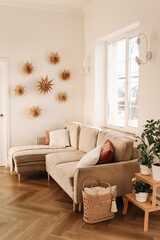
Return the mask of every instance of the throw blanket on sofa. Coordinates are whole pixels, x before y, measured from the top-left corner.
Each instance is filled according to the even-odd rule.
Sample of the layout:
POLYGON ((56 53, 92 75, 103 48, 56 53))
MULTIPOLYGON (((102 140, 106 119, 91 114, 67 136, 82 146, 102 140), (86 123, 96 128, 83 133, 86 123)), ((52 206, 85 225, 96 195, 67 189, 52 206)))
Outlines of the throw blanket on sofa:
POLYGON ((36 155, 36 151, 38 152, 40 149, 42 154, 46 154, 49 152, 45 152, 48 150, 46 149, 51 150, 50 153, 54 152, 71 151, 75 151, 75 148, 73 147, 54 147, 46 145, 29 145, 25 146, 19 146, 10 148, 8 155, 8 164, 10 167, 10 172, 13 173, 14 167, 14 161, 13 157, 15 153, 20 152, 22 152, 22 156, 24 151, 29 150, 34 150, 36 155))

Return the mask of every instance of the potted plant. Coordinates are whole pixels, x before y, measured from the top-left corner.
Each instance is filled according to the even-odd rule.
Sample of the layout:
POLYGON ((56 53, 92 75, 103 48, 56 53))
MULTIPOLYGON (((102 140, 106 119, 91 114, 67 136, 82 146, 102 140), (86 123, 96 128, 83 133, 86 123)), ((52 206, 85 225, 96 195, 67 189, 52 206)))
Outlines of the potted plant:
POLYGON ((144 125, 144 128, 145 126, 144 132, 147 139, 150 147, 154 156, 154 162, 152 166, 153 179, 156 180, 160 181, 160 119, 156 121, 152 120, 149 121, 148 119, 147 124, 144 125))
MULTIPOLYGON (((147 175, 151 174, 151 169, 153 165, 152 165, 154 161, 156 156, 160 159, 160 120, 154 121, 153 119, 151 120, 147 120, 147 122, 144 126, 144 129, 141 135, 142 136, 137 138, 141 141, 140 142, 137 147, 137 149, 140 149, 140 156, 137 161, 140 165, 141 173, 145 175, 147 175)), ((160 172, 159 173, 159 181, 160 179, 160 172)), ((158 169, 160 170, 160 166, 158 169)), ((155 167, 157 167, 156 164, 155 167)))
POLYGON ((139 202, 146 202, 148 197, 148 193, 152 193, 152 190, 150 185, 140 180, 138 181, 139 180, 135 181, 134 179, 134 182, 132 186, 135 191, 136 199, 139 202))

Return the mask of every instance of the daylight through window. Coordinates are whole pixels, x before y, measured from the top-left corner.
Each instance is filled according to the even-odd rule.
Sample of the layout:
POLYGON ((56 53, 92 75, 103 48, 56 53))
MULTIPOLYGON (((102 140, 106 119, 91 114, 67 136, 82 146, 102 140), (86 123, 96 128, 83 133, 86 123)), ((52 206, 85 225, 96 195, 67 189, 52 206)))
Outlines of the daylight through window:
POLYGON ((122 127, 126 129, 133 128, 138 128, 138 99, 139 71, 139 67, 135 60, 135 56, 139 56, 139 51, 135 43, 138 36, 133 36, 129 37, 122 38, 113 42, 108 43, 108 78, 107 82, 108 96, 108 111, 107 124, 119 127, 122 127))

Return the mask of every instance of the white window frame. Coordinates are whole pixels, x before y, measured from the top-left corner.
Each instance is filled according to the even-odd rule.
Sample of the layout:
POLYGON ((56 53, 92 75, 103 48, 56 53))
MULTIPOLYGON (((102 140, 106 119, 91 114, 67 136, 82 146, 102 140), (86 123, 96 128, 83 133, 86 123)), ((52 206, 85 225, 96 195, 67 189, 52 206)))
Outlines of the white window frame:
MULTIPOLYGON (((137 133, 138 127, 132 127, 128 126, 128 90, 129 66, 129 38, 131 38, 136 37, 139 33, 139 29, 135 29, 131 31, 129 31, 114 38, 108 39, 108 41, 106 41, 106 69, 107 67, 106 74, 106 97, 105 101, 106 105, 106 127, 121 131, 138 134, 137 133), (123 127, 108 124, 108 103, 107 105, 108 99, 108 45, 117 41, 124 40, 122 39, 126 39, 126 72, 125 91, 125 126, 123 127)), ((138 105, 139 107, 139 104, 138 105)))

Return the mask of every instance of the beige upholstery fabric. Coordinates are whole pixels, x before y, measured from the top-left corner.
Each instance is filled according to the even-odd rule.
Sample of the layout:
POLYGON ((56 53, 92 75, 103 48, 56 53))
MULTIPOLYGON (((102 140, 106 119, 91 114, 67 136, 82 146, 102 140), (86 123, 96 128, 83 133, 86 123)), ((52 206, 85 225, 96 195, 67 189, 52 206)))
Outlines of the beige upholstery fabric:
POLYGON ((114 131, 110 131, 106 130, 108 131, 102 131, 98 133, 97 146, 102 145, 104 144, 107 139, 108 139, 112 142, 114 149, 114 161, 122 161, 131 159, 131 155, 133 147, 133 142, 131 140, 127 139, 121 135, 113 132, 114 131))
POLYGON ((76 150, 78 147, 79 131, 80 131, 81 123, 75 122, 66 122, 65 126, 66 126, 69 131, 70 140, 71 146, 75 148, 76 150))
MULTIPOLYGON (((77 166, 77 162, 71 162, 69 163, 59 164, 55 166, 49 164, 46 164, 46 170, 49 174, 62 188, 73 200, 73 180, 76 164, 77 166)), ((51 164, 51 161, 50 162, 51 164)))
POLYGON ((58 170, 59 168, 59 171, 63 174, 63 178, 65 178, 65 177, 69 179, 71 185, 73 186, 73 179, 76 166, 78 162, 78 161, 76 162, 71 162, 62 164, 58 164, 56 167, 58 170))
POLYGON ((140 150, 136 148, 138 147, 134 146, 133 147, 132 154, 131 155, 131 159, 139 158, 140 156, 140 150))
MULTIPOLYGON (((72 147, 60 148, 49 148, 48 146, 46 149, 44 145, 43 147, 45 148, 40 148, 42 147, 41 145, 39 149, 37 148, 34 149, 34 145, 32 150, 32 146, 30 146, 30 148, 27 146, 22 146, 20 150, 20 147, 16 147, 11 149, 10 150, 9 158, 12 160, 10 160, 11 163, 13 159, 13 164, 17 173, 19 173, 31 171, 31 165, 33 168, 33 172, 34 170, 39 171, 39 170, 37 170, 39 165, 44 165, 43 167, 45 170, 45 155, 51 153, 62 152, 60 153, 67 152, 73 152, 76 150, 72 147), (30 164, 30 168, 29 166, 30 164)), ((12 166, 10 162, 10 164, 11 167, 9 168, 12 168, 12 166)), ((42 166, 40 166, 40 170, 41 169, 42 166)))
MULTIPOLYGON (((89 177, 95 177, 108 182, 112 185, 117 185, 118 191, 118 197, 130 192, 132 184, 131 180, 134 176, 135 172, 139 172, 139 166, 137 163, 137 159, 129 160, 133 151, 133 142, 111 131, 102 131, 98 133, 98 129, 87 126, 82 126, 80 133, 80 141, 78 145, 78 131, 80 124, 72 123, 66 127, 70 130, 70 138, 72 147, 61 148, 55 149, 48 146, 41 145, 37 146, 24 146, 12 148, 9 153, 9 162, 12 169, 13 161, 14 161, 16 173, 23 173, 47 170, 49 174, 63 189, 76 203, 82 203, 82 188, 84 180, 89 177), (95 148, 96 146, 103 145, 107 138, 112 142, 115 152, 115 161, 120 161, 117 162, 75 169, 80 159, 88 152, 95 148), (79 147, 79 151, 74 148, 79 147)), ((44 140, 43 138, 38 141, 42 143, 44 140)))
POLYGON ((45 171, 46 169, 45 163, 43 161, 43 165, 41 162, 40 164, 38 163, 35 164, 35 163, 28 165, 29 164, 25 165, 20 165, 22 166, 16 165, 15 167, 15 171, 18 173, 24 174, 25 173, 30 173, 34 172, 45 171))
POLYGON ((58 164, 66 163, 71 162, 78 161, 86 154, 80 151, 76 151, 76 150, 72 152, 59 152, 51 154, 47 154, 46 157, 46 165, 48 164, 53 167, 54 167, 58 164))
POLYGON ((31 148, 29 151, 29 149, 18 151, 15 152, 12 157, 13 157, 14 161, 16 164, 21 163, 31 162, 39 160, 41 160, 45 161, 45 155, 51 153, 55 153, 60 151, 63 152, 72 151, 76 151, 71 147, 65 147, 67 148, 57 149, 52 149, 54 148, 48 149, 50 148, 46 149, 35 149, 31 150, 31 148))
MULTIPOLYGON (((127 193, 131 193, 132 189, 132 179, 135 175, 136 172, 139 172, 139 164, 137 164, 137 159, 133 159, 135 160, 130 160, 121 162, 117 162, 100 165, 76 169, 74 176, 74 200, 77 204, 78 203, 82 202, 82 188, 84 180, 90 177, 93 177, 101 179, 101 181, 105 181, 109 182, 112 186, 117 184, 118 196, 123 196, 127 193)), ((94 181, 93 181, 87 183, 94 183, 94 181)))
POLYGON ((37 137, 36 140, 36 144, 39 145, 44 145, 46 141, 46 137, 37 137))
POLYGON ((96 147, 96 143, 97 139, 98 129, 96 128, 85 125, 81 127, 79 143, 79 150, 87 153, 88 152, 94 148, 96 147))

